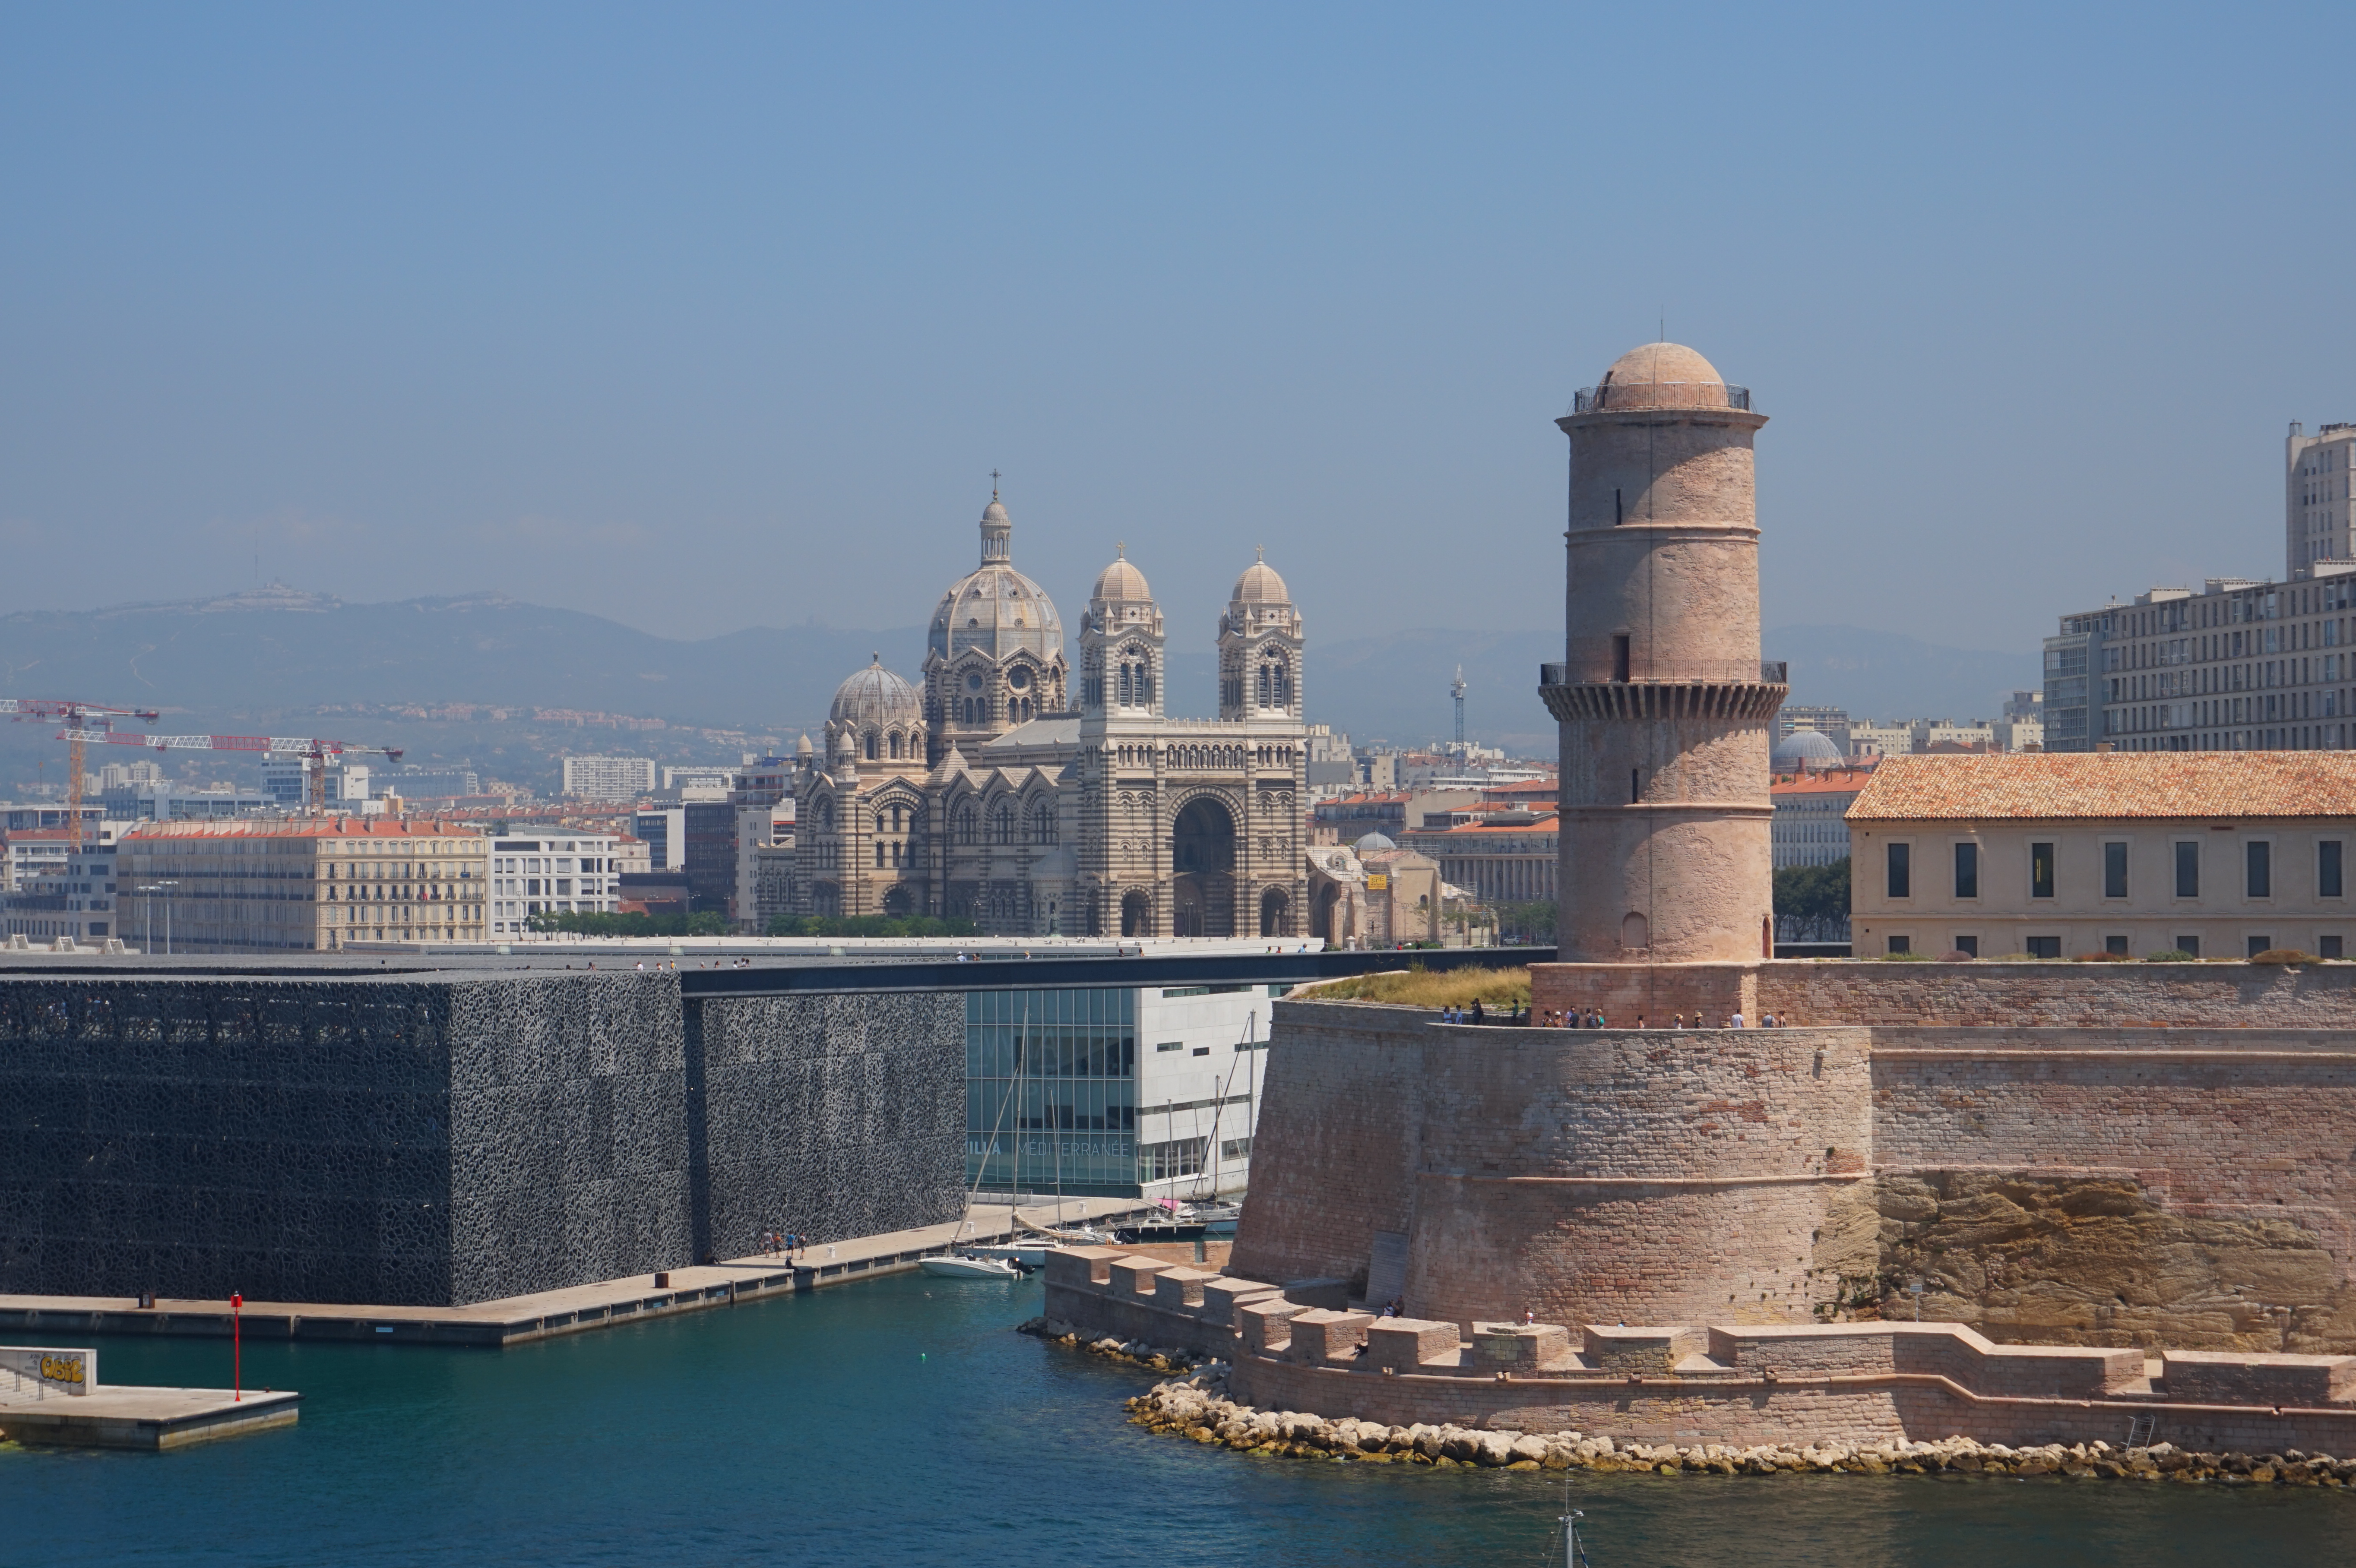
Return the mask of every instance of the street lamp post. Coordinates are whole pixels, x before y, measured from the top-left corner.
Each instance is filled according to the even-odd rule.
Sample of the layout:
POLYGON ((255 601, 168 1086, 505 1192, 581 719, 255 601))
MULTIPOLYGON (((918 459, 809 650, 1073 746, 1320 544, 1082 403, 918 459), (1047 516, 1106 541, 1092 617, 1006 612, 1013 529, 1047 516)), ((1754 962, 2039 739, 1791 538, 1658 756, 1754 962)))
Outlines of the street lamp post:
MULTIPOLYGON (((177 880, 166 880, 139 886, 135 891, 143 895, 143 917, 144 924, 143 949, 152 956, 152 895, 177 887, 177 880)), ((171 919, 172 915, 171 903, 166 896, 166 951, 168 956, 172 948, 171 919)))

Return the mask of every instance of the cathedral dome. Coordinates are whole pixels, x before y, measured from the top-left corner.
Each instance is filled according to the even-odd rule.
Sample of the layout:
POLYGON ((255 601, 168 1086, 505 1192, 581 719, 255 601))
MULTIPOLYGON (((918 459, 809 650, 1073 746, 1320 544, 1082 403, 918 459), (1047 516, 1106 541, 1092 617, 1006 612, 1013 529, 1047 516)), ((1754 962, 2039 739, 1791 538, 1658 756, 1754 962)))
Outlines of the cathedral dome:
POLYGON ((1613 410, 1660 408, 1724 408, 1730 406, 1725 380, 1707 358, 1687 347, 1663 342, 1642 345, 1617 358, 1594 389, 1600 409, 1613 410))
POLYGON ((1845 760, 1840 747, 1828 737, 1815 730, 1798 729, 1773 747, 1771 756, 1772 766, 1780 771, 1795 771, 1836 766, 1845 760))
POLYGON ((1355 855, 1362 859, 1366 856, 1394 849, 1398 847, 1393 840, 1379 832, 1371 832, 1361 837, 1352 847, 1355 855))
POLYGON ((982 553, 980 568, 952 585, 940 600, 928 627, 928 649, 945 659, 976 649, 999 661, 1027 651, 1044 661, 1055 661, 1063 652, 1063 627, 1055 605, 1037 583, 1013 568, 1011 561, 1011 521, 1003 506, 994 497, 981 518, 982 553))
POLYGON ((837 690, 830 712, 830 721, 862 730, 913 726, 920 720, 923 708, 916 688, 898 675, 882 667, 879 655, 873 663, 844 680, 837 690))
POLYGON ((1231 603, 1290 604, 1289 590, 1282 578, 1261 559, 1246 570, 1236 584, 1231 599, 1231 603))
POLYGON ((1143 573, 1122 556, 1107 567, 1096 581, 1092 593, 1093 600, 1108 603, 1134 602, 1151 602, 1151 592, 1143 573))

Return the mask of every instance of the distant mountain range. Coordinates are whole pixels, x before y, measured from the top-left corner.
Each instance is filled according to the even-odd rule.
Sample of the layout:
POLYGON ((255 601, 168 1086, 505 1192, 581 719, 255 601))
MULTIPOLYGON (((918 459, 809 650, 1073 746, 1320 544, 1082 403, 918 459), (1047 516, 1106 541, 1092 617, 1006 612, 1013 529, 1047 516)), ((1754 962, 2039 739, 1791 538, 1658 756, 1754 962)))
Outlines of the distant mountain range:
MULTIPOLYGON (((404 745, 415 762, 467 758, 486 773, 551 790, 559 751, 619 751, 680 761, 724 760, 817 730, 839 681, 873 656, 914 679, 924 654, 923 628, 753 627, 696 641, 662 638, 598 616, 484 595, 359 604, 275 585, 210 600, 0 615, 0 696, 68 698, 165 710, 162 731, 320 733, 356 742, 404 745)), ((1539 663, 1559 656, 1559 633, 1409 628, 1323 640, 1313 633, 1304 686, 1311 717, 1365 741, 1423 743, 1452 733, 1450 684, 1461 666, 1467 684, 1467 734, 1520 753, 1552 754, 1554 731, 1534 693, 1539 663)), ((1939 648, 1901 635, 1839 626, 1795 626, 1769 633, 1766 656, 1789 661, 1794 701, 1839 704, 1862 716, 1990 716, 2008 689, 2037 683, 2039 656, 1939 648)), ((61 775, 63 752, 45 727, 0 725, 0 784, 61 775)), ((1180 714, 1215 711, 1215 658, 1210 648, 1173 647, 1170 708, 1180 714)))

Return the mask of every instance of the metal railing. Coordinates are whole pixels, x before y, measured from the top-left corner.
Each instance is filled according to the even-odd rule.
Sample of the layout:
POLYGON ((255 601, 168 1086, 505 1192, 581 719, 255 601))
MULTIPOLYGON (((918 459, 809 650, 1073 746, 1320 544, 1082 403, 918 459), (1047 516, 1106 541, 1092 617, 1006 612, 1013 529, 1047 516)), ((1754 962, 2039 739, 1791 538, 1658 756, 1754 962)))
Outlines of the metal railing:
POLYGON ((1665 407, 1716 407, 1710 403, 1697 404, 1679 398, 1662 402, 1656 397, 1639 400, 1639 393, 1674 392, 1687 388, 1707 388, 1723 391, 1726 408, 1748 411, 1751 409, 1751 390, 1746 387, 1724 383, 1632 381, 1617 386, 1603 385, 1580 389, 1575 394, 1571 413, 1588 414, 1616 406, 1665 407))
MULTIPOLYGON (((1771 685, 1788 685, 1788 663, 1784 661, 1762 661, 1760 666, 1761 683, 1771 685)), ((1561 663, 1542 663, 1540 668, 1540 687, 1569 685, 1568 665, 1561 663)))

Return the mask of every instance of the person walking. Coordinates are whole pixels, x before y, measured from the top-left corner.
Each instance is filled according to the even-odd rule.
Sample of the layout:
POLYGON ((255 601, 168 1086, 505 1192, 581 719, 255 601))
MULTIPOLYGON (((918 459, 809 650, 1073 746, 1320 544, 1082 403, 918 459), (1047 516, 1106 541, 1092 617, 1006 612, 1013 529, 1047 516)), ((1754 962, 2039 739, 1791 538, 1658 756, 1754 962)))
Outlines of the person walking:
POLYGON ((1472 1008, 1472 1023, 1476 1026, 1483 1025, 1485 1021, 1482 1002, 1476 997, 1472 1008))

